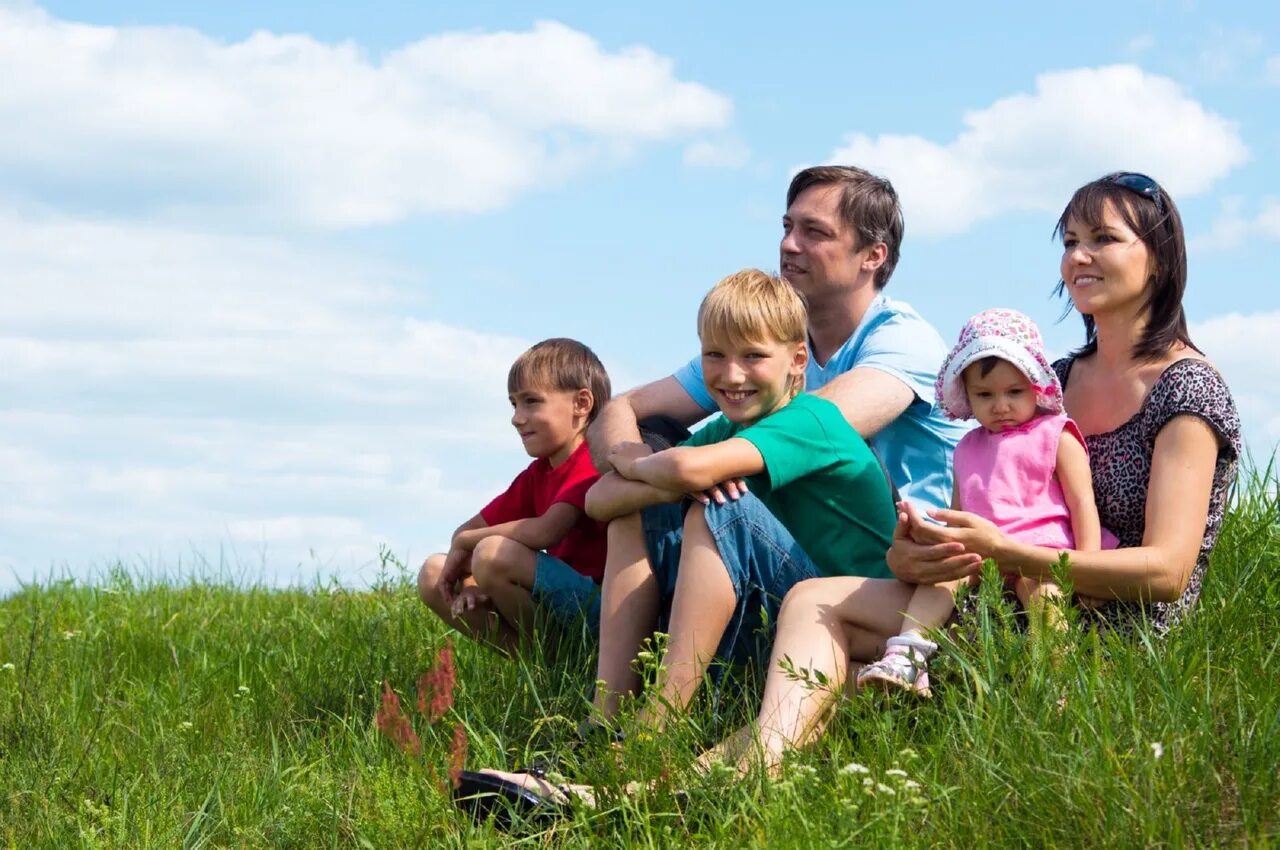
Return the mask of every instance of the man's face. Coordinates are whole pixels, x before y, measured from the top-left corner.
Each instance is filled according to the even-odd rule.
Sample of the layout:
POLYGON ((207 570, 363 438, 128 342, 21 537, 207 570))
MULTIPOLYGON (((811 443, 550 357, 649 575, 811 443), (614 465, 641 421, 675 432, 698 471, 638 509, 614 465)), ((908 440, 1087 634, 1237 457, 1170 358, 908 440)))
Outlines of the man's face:
POLYGON ((856 281, 864 258, 863 252, 858 250, 856 233, 839 214, 841 186, 836 184, 810 186, 798 195, 783 217, 783 236, 780 246, 780 268, 782 276, 799 292, 811 300, 830 290, 848 287, 856 281))

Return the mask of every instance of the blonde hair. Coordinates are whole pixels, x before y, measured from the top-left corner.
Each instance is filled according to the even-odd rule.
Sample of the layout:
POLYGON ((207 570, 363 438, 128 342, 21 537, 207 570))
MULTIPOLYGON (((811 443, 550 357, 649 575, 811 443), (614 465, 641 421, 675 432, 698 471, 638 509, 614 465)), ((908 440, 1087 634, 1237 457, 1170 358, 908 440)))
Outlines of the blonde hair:
POLYGON ((508 379, 508 392, 513 394, 522 390, 540 389, 573 392, 585 388, 591 390, 593 402, 587 421, 592 423, 611 395, 610 381, 604 366, 592 350, 581 342, 566 338, 551 338, 537 343, 518 357, 509 370, 508 379))
MULTIPOLYGON (((735 345, 767 343, 804 344, 807 339, 807 310, 801 295, 780 276, 771 275, 758 269, 744 269, 722 279, 705 296, 698 311, 697 328, 700 340, 704 343, 735 345)), ((792 386, 792 397, 804 389, 804 374, 792 386)))

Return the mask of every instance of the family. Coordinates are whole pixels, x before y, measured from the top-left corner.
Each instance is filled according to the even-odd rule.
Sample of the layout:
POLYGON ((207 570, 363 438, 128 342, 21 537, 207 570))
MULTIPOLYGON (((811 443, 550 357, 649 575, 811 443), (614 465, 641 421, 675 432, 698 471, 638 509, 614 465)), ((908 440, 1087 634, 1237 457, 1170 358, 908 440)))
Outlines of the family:
MULTIPOLYGON (((841 689, 877 687, 928 696, 932 633, 955 617, 955 591, 992 558, 1024 607, 1032 629, 1063 629, 1054 569, 1067 552, 1074 604, 1096 628, 1169 630, 1195 607, 1241 452, 1239 417, 1226 383, 1190 338, 1182 304, 1187 274, 1184 232, 1175 202, 1155 180, 1135 172, 1111 173, 1076 190, 1055 225, 1062 245, 1059 289, 1084 320, 1084 346, 1051 365, 1035 323, 1015 310, 985 309, 965 324, 953 349, 910 305, 886 295, 904 233, 897 193, 888 181, 854 167, 820 166, 797 173, 787 190, 778 276, 749 268, 720 280, 705 297, 696 317, 701 353, 670 376, 611 399, 608 375, 590 348, 567 338, 541 341, 518 359, 507 378, 514 425, 532 462, 510 487, 457 529, 449 552, 428 558, 418 578, 421 598, 447 625, 511 652, 530 636, 535 613, 566 624, 585 621, 598 638, 597 688, 579 736, 616 736, 620 700, 642 689, 635 660, 655 631, 668 635, 654 684, 634 723, 658 732, 730 664, 757 668, 766 676, 757 718, 699 757, 699 764, 778 767, 785 751, 817 740, 841 689), (793 674, 798 667, 830 687, 816 688, 793 674), (718 417, 690 436, 684 429, 717 412, 718 417)), ((457 804, 480 815, 499 804, 551 816, 593 799, 591 787, 555 784, 540 770, 463 772, 457 804)))

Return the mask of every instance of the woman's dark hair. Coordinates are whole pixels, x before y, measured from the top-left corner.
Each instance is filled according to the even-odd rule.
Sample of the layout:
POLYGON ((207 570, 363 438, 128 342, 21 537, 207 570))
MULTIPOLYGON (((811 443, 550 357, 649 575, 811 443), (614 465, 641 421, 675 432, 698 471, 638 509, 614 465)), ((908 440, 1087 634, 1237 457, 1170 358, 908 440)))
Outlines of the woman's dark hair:
MULTIPOLYGON (((1187 274, 1185 239, 1180 214, 1172 199, 1159 184, 1144 175, 1131 172, 1114 172, 1085 185, 1076 191, 1057 222, 1053 237, 1063 239, 1069 218, 1074 217, 1092 227, 1100 227, 1108 202, 1146 246, 1154 261, 1154 271, 1149 281, 1145 307, 1148 312, 1147 325, 1134 347, 1133 356, 1141 361, 1158 359, 1174 344, 1180 342, 1199 352, 1190 339, 1182 304, 1187 274)), ((1073 353, 1076 357, 1091 354, 1097 350, 1096 327, 1092 316, 1083 315, 1086 343, 1073 353)), ((1065 290, 1065 282, 1060 280, 1054 294, 1061 295, 1065 290)))

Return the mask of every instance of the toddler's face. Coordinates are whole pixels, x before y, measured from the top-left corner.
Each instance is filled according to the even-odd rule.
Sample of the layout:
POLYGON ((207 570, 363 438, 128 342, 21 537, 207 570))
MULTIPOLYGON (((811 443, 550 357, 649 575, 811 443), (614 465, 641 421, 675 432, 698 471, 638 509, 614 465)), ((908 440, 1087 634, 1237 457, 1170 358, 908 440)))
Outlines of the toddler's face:
POLYGON ((989 431, 998 433, 1018 426, 1032 419, 1036 413, 1036 394, 1027 377, 1016 367, 1001 359, 986 375, 981 375, 982 365, 980 361, 967 367, 963 374, 967 396, 975 416, 981 425, 989 431))
POLYGON ((513 408, 511 422, 517 431, 527 453, 534 458, 549 458, 553 466, 568 458, 579 442, 590 408, 590 394, 583 391, 570 391, 533 387, 520 389, 508 396, 513 408))

